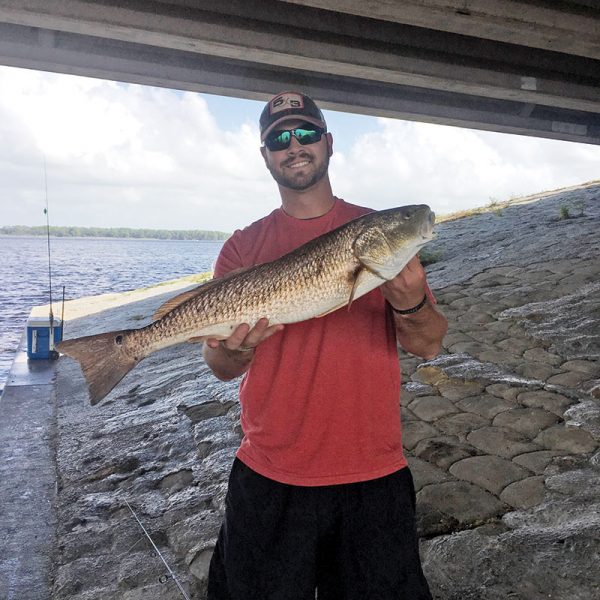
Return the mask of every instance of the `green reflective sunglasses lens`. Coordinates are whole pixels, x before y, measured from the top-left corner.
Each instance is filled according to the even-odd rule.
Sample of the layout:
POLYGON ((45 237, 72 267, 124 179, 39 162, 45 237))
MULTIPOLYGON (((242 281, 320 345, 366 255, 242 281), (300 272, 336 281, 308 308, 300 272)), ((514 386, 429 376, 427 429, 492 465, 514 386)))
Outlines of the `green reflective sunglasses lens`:
POLYGON ((293 134, 301 145, 305 145, 314 143, 321 139, 321 132, 313 129, 306 129, 298 128, 293 131, 293 134))
POLYGON ((284 149, 288 147, 291 141, 291 132, 289 131, 276 132, 276 133, 273 137, 268 139, 267 142, 270 142, 270 149, 273 150, 284 149))
POLYGON ((307 145, 318 142, 325 131, 319 128, 295 128, 297 129, 272 132, 265 140, 265 146, 272 151, 277 151, 287 149, 291 142, 291 137, 294 136, 301 145, 307 145))

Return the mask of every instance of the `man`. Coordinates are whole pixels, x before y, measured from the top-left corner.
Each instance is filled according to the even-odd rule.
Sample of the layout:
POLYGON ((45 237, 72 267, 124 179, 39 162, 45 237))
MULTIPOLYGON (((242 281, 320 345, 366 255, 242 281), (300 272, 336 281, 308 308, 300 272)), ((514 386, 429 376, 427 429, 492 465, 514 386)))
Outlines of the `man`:
MULTIPOLYGON (((316 591, 319 600, 423 600, 431 598, 420 564, 414 516, 414 486, 401 446, 397 341, 409 352, 429 359, 436 355, 447 328, 446 319, 435 309, 419 259, 413 258, 396 278, 355 301, 351 307, 300 323, 270 326, 265 317, 252 328, 242 323, 226 341, 206 340, 203 351, 206 362, 218 378, 227 380, 244 375, 240 390, 244 437, 231 472, 224 522, 210 567, 208 600, 314 600, 316 591)), ((324 233, 371 210, 347 203, 333 195, 327 169, 334 145, 321 111, 310 98, 297 92, 284 92, 269 100, 260 117, 261 154, 280 191, 282 207, 232 236, 225 244, 215 266, 215 278, 248 266, 273 260, 324 233)))

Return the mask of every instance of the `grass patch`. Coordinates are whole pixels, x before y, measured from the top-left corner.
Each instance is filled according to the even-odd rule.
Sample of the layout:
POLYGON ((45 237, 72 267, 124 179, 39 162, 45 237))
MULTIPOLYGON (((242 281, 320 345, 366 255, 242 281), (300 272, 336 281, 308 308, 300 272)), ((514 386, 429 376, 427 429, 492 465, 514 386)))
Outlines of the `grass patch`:
POLYGON ((419 251, 418 256, 421 263, 424 267, 438 262, 442 259, 443 253, 441 250, 436 250, 424 248, 419 251))

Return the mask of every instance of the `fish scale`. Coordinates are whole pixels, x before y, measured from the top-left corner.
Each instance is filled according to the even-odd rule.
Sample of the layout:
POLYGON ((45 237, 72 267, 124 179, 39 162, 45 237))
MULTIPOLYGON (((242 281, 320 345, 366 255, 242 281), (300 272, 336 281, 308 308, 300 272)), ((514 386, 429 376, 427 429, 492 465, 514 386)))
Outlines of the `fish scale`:
POLYGON ((253 326, 260 318, 267 317, 270 325, 292 323, 325 315, 344 306, 396 276, 408 262, 433 235, 434 213, 425 205, 414 205, 368 213, 315 239, 274 261, 254 266, 207 283, 172 298, 156 311, 153 323, 143 328, 111 332, 64 341, 58 345, 58 351, 79 361, 87 382, 92 404, 99 402, 143 358, 156 351, 193 339, 226 339, 242 322, 253 326))

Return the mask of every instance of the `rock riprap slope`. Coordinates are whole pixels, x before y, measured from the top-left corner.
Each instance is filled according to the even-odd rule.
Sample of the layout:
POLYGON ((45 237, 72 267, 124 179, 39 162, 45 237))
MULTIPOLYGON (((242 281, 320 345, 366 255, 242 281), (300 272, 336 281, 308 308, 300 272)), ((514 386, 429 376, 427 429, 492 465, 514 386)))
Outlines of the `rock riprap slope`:
MULTIPOLYGON (((435 597, 441 600, 486 600, 559 598, 578 600, 600 597, 597 566, 600 552, 600 282, 600 185, 555 193, 501 210, 439 225, 432 251, 439 259, 427 268, 435 295, 451 326, 441 355, 430 363, 402 355, 403 385, 401 400, 404 422, 403 439, 417 488, 418 518, 424 563, 435 597)), ((76 363, 60 361, 57 386, 58 422, 58 540, 53 599, 122 600, 183 598, 125 505, 127 499, 191 598, 204 598, 207 567, 223 511, 228 472, 240 437, 236 382, 225 384, 216 381, 201 360, 199 346, 177 347, 148 358, 98 407, 91 407, 76 363)), ((69 337, 142 324, 165 297, 142 292, 97 302, 96 314, 90 314, 90 300, 73 301, 67 311, 69 337)))

